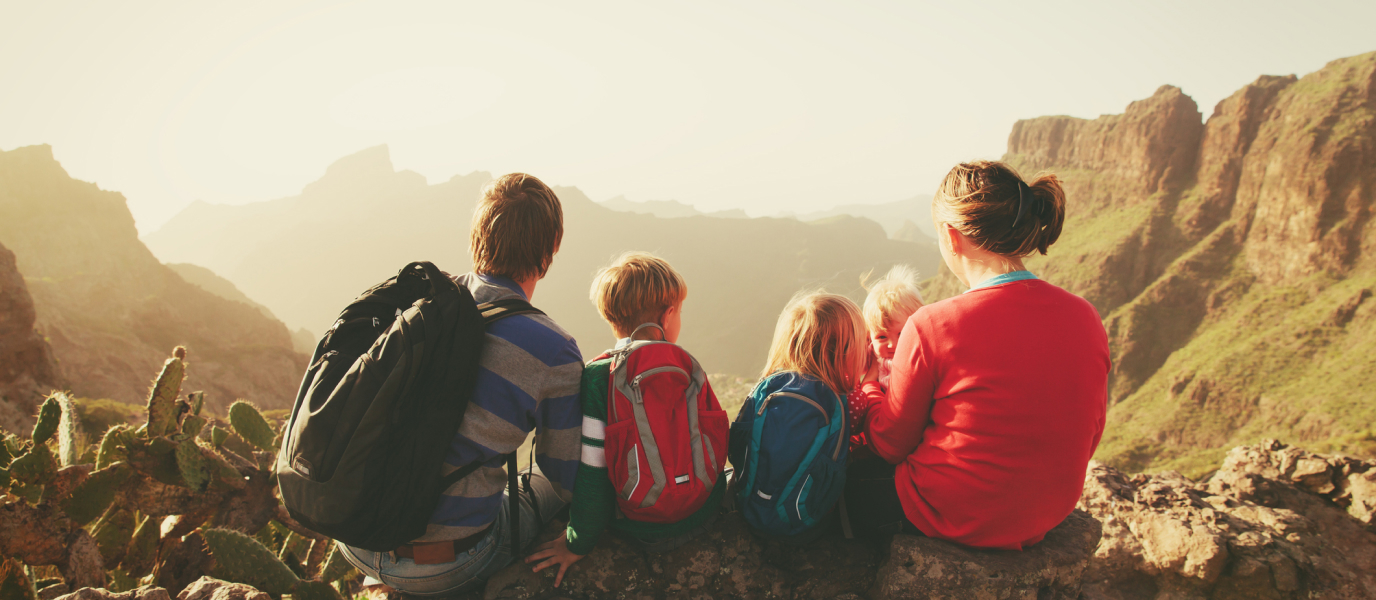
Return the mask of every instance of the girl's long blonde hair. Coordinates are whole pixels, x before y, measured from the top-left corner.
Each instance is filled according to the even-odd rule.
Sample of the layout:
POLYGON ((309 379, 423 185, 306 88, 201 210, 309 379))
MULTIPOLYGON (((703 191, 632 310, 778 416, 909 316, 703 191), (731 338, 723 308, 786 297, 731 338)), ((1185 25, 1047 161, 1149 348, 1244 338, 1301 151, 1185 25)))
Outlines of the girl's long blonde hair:
POLYGON ((866 364, 868 349, 866 329, 860 309, 852 300, 843 296, 817 291, 797 293, 783 310, 777 323, 767 362, 761 377, 784 371, 794 371, 819 379, 842 399, 858 381, 858 377, 866 364))

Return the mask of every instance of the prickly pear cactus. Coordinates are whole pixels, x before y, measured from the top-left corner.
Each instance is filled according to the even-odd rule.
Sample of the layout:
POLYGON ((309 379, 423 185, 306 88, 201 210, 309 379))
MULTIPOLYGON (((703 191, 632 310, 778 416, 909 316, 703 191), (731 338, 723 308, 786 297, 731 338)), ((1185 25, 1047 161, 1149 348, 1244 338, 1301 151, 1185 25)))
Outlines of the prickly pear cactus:
POLYGON ((97 453, 95 465, 97 469, 103 469, 116 462, 123 461, 128 457, 125 448, 131 438, 133 429, 126 425, 114 425, 107 431, 102 439, 97 453))
POLYGON ((113 505, 106 512, 92 527, 91 533, 96 542, 105 565, 115 565, 123 558, 135 529, 134 515, 129 511, 113 505))
POLYGON ((36 444, 32 449, 17 458, 10 464, 9 473, 11 479, 27 484, 35 484, 40 485, 50 480, 58 468, 57 463, 47 445, 36 444))
POLYGON ((201 533, 214 560, 215 566, 211 574, 227 581, 244 583, 271 594, 291 593, 301 580, 272 551, 256 539, 237 531, 222 529, 204 529, 201 533))
POLYGON ((275 451, 274 439, 276 434, 272 427, 256 408, 241 399, 232 404, 229 410, 230 423, 236 433, 246 441, 264 451, 275 451))
POLYGON ((160 519, 144 516, 138 525, 129 543, 125 554, 119 565, 130 576, 137 578, 152 573, 159 544, 160 528, 160 519))
POLYGON ((62 501, 62 509, 77 525, 85 525, 105 512, 112 502, 118 489, 131 475, 132 469, 122 462, 98 471, 93 472, 62 501))
POLYGON ((213 445, 217 448, 219 448, 224 445, 229 435, 229 431, 216 426, 212 426, 211 431, 211 440, 213 445))
POLYGON ((146 432, 149 437, 161 436, 176 431, 179 412, 177 402, 184 377, 184 365, 185 349, 179 346, 174 349, 172 358, 167 359, 150 393, 147 405, 148 419, 146 432))
POLYGON ((57 431, 63 412, 60 404, 55 396, 50 396, 45 400, 40 409, 31 437, 34 446, 45 444, 57 431))
POLYGON ((57 432, 58 440, 58 458, 62 468, 78 464, 84 443, 79 428, 79 420, 76 405, 68 395, 62 392, 58 392, 53 395, 61 409, 61 413, 57 432))
POLYGON ((32 582, 25 572, 24 565, 17 560, 7 558, 0 559, 0 598, 7 600, 35 600, 34 588, 32 582))
POLYGON ((175 452, 176 463, 186 487, 194 491, 204 491, 218 471, 217 466, 209 461, 202 453, 194 438, 182 440, 175 452))
POLYGON ((346 577, 353 571, 353 567, 342 554, 337 545, 332 545, 322 568, 320 578, 322 581, 329 582, 337 581, 346 577))

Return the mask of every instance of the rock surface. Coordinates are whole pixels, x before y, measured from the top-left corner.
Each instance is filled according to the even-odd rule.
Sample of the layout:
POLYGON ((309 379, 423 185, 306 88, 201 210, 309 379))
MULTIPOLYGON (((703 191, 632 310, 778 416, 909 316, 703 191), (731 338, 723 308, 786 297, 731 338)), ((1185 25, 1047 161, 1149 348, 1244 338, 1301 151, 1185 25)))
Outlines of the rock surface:
POLYGON ((57 364, 47 343, 35 330, 36 311, 24 279, 18 270, 14 253, 0 244, 0 429, 8 431, 25 431, 32 428, 37 405, 52 388, 62 387, 57 364))
MULTIPOLYGON (((828 599, 866 594, 878 598, 975 597, 1004 598, 1077 598, 1081 575, 1099 539, 1099 524, 1086 513, 1076 512, 1039 544, 1022 552, 978 551, 927 538, 896 535, 885 552, 872 543, 844 539, 837 533, 801 547, 761 540, 750 533, 737 513, 726 514, 711 532, 663 555, 644 555, 614 536, 608 536, 596 551, 570 569, 560 588, 553 588, 554 569, 535 574, 524 564, 510 566, 493 577, 482 596, 485 600, 564 597, 691 598, 707 597, 828 599)), ((545 536, 559 535, 560 529, 551 528, 545 536)))
POLYGON ((1039 600, 1073 600, 1080 597, 1082 576, 1101 537, 1101 524, 1087 513, 1077 510, 1049 533, 1043 541, 1023 551, 986 551, 970 549, 934 539, 910 536, 895 536, 891 544, 888 557, 880 568, 869 596, 876 600, 942 598, 1035 598, 1039 600))
POLYGON ((1262 445, 1234 448, 1222 468, 1206 481, 1196 482, 1174 473, 1129 476, 1103 464, 1092 466, 1079 507, 1100 517, 1105 532, 1085 575, 1085 597, 1089 599, 1126 600, 1139 598, 1226 599, 1261 598, 1376 598, 1376 530, 1371 524, 1372 477, 1376 477, 1376 463, 1342 457, 1319 455, 1267 440, 1262 445))
POLYGON ((270 600, 270 596, 246 584, 231 583, 205 576, 192 583, 178 594, 177 600, 270 600))
POLYGON ((152 586, 144 586, 136 589, 117 593, 101 588, 92 588, 88 587, 79 589, 75 592, 62 596, 57 600, 172 600, 166 589, 152 586))

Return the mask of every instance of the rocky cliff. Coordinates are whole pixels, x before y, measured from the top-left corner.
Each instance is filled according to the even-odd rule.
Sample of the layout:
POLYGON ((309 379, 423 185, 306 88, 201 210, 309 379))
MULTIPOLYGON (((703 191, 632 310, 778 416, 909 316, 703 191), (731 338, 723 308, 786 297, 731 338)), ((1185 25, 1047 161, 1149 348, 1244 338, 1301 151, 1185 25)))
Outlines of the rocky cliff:
POLYGON ((51 389, 62 386, 57 364, 47 343, 34 328, 36 312, 26 284, 18 270, 13 252, 0 245, 0 429, 8 431, 25 431, 34 425, 33 415, 38 405, 51 389))
MULTIPOLYGON (((841 215, 816 224, 781 218, 716 218, 700 215, 669 218, 611 210, 590 200, 576 187, 555 187, 565 212, 565 238, 547 277, 539 283, 533 302, 572 333, 587 357, 595 356, 615 341, 587 297, 592 274, 622 251, 647 250, 666 258, 684 275, 689 287, 681 341, 710 372, 752 375, 762 366, 778 313, 796 290, 819 287, 861 298, 860 275, 871 269, 881 272, 896 263, 909 263, 925 274, 934 274, 938 257, 930 239, 915 243, 888 239, 882 227, 873 221, 841 215)), ((480 171, 429 186, 419 173, 395 170, 384 145, 340 159, 321 179, 305 187, 299 196, 239 206, 193 204, 145 239, 151 249, 167 262, 194 263, 215 271, 295 328, 323 331, 354 296, 413 260, 431 260, 450 273, 469 270, 468 227, 481 188, 492 176, 480 171)))
POLYGON ((245 304, 226 300, 187 282, 155 258, 139 240, 123 196, 70 178, 46 146, 33 146, 0 153, 0 242, 13 251, 33 299, 37 328, 48 339, 65 380, 76 395, 142 403, 148 390, 148 373, 155 372, 170 348, 185 344, 197 358, 190 370, 189 389, 203 389, 212 408, 222 409, 237 398, 250 399, 265 407, 285 407, 291 404, 306 358, 294 352, 286 327, 245 304))
MULTIPOLYGON (((1167 466, 1199 476, 1219 463, 1226 448, 1270 436, 1371 457, 1376 450, 1376 386, 1364 375, 1376 365, 1376 309, 1370 299, 1376 283, 1376 235, 1370 217, 1376 206, 1376 52, 1335 61, 1305 77, 1264 75, 1219 103, 1204 123, 1192 98, 1167 85, 1147 99, 1132 103, 1124 113, 1091 120, 1048 116, 1016 123, 1004 159, 1028 176, 1046 170, 1062 176, 1069 197, 1064 235, 1046 257, 1027 261, 1038 275, 1087 298, 1103 315, 1114 359, 1109 424, 1098 458, 1128 471, 1167 466)), ((929 295, 944 298, 959 287, 947 273, 930 288, 929 295)))

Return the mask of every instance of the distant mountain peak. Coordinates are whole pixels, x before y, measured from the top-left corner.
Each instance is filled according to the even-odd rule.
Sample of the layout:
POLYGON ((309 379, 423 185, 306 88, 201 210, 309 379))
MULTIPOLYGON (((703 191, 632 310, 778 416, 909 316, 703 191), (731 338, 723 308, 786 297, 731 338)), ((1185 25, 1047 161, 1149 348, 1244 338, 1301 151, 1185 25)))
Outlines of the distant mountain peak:
POLYGON ((386 143, 365 149, 337 160, 328 167, 323 179, 329 179, 339 177, 353 177, 375 175, 390 175, 396 171, 390 157, 390 151, 386 143))

